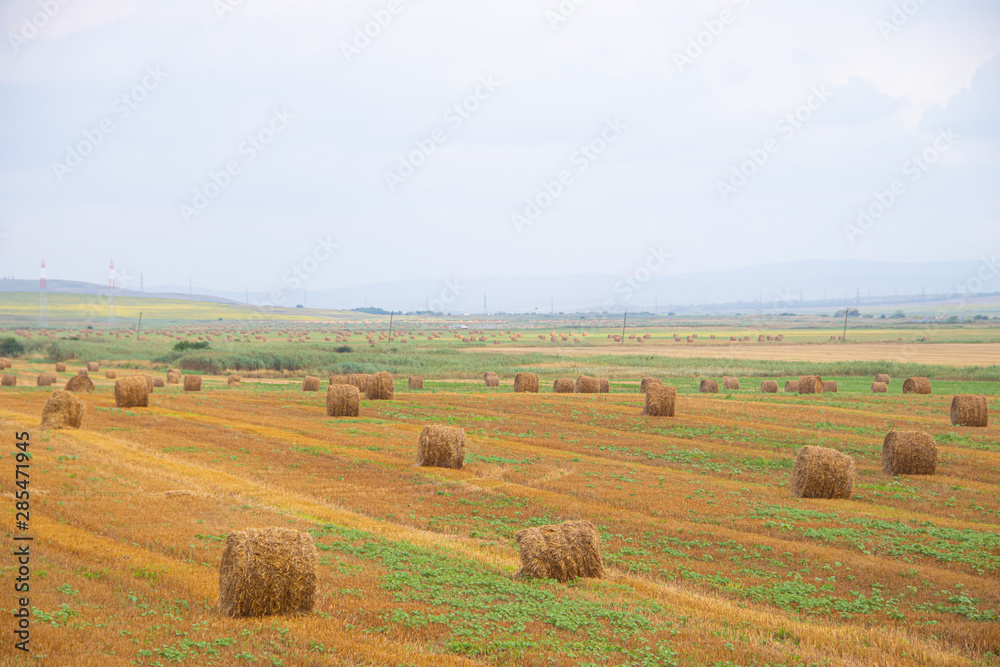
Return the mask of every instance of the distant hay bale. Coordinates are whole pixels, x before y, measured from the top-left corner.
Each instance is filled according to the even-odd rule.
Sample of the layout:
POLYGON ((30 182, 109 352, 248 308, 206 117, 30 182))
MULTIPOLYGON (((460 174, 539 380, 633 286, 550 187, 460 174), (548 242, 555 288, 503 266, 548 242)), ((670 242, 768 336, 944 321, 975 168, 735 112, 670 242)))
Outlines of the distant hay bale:
POLYGON ((589 521, 569 521, 561 524, 540 526, 516 531, 515 540, 519 550, 521 569, 516 576, 522 578, 554 579, 562 583, 578 577, 603 578, 604 572, 600 536, 589 521))
POLYGON ((36 382, 36 386, 43 387, 47 387, 53 385, 53 379, 51 375, 44 373, 37 375, 36 382))
POLYGON ((890 382, 890 376, 887 374, 880 373, 875 375, 875 381, 883 383, 889 386, 890 382))
POLYGON ((600 389, 599 393, 610 393, 610 383, 609 379, 600 379, 600 389))
POLYGON ((913 377, 905 380, 903 384, 902 390, 904 394, 909 393, 921 394, 926 395, 931 394, 931 383, 929 379, 925 377, 913 377))
POLYGON ((321 381, 319 377, 313 376, 306 376, 303 381, 301 390, 304 392, 315 392, 319 391, 321 381))
POLYGON ((838 386, 836 381, 822 381, 822 393, 838 393, 838 386))
POLYGON ((778 393, 778 385, 777 381, 771 380, 766 380, 761 382, 761 393, 778 393))
POLYGON ((105 373, 105 378, 108 379, 115 379, 117 378, 117 374, 115 370, 107 370, 105 373))
POLYGON ((390 373, 383 371, 369 376, 365 392, 365 396, 367 400, 392 400, 394 397, 394 384, 392 376, 390 373))
POLYGON ((737 378, 730 376, 724 376, 722 383, 723 388, 730 390, 739 390, 739 383, 737 378))
POLYGON ((175 371, 169 370, 166 375, 166 382, 170 384, 179 384, 181 377, 181 375, 175 371))
POLYGON ((791 475, 791 490, 794 497, 834 499, 832 498, 849 498, 853 488, 855 472, 853 458, 834 449, 814 446, 804 446, 796 458, 791 475))
POLYGON ((485 387, 499 387, 500 383, 499 376, 494 372, 485 372, 484 377, 485 387))
POLYGON ((811 375, 804 376, 801 376, 798 381, 798 394, 819 394, 823 392, 823 382, 821 376, 811 375))
POLYGON ((532 373, 523 372, 515 374, 514 385, 514 391, 518 393, 538 393, 539 389, 539 375, 532 373))
POLYGON ((412 376, 408 378, 408 389, 413 390, 420 390, 424 389, 424 382, 422 377, 412 376))
POLYGON ((116 407, 121 408, 148 407, 148 398, 149 392, 145 377, 140 375, 132 375, 116 380, 114 390, 116 407))
POLYGON ((88 372, 98 372, 99 370, 99 364, 96 362, 88 362, 86 365, 88 372))
POLYGON ((342 384, 351 384, 348 380, 348 376, 345 374, 338 374, 336 375, 331 375, 329 378, 329 385, 342 384))
POLYGON ((988 405, 986 397, 981 395, 954 395, 951 407, 951 423, 956 426, 975 427, 980 427, 984 428, 988 426, 988 405))
POLYGON ((241 386, 241 379, 239 375, 232 374, 227 377, 227 386, 241 386))
POLYGON ((658 378, 646 377, 641 380, 640 387, 640 392, 645 393, 650 384, 662 385, 662 381, 658 378))
POLYGON ((89 377, 89 373, 88 369, 84 368, 78 369, 77 375, 78 374, 80 376, 89 377))
POLYGON ((576 380, 574 388, 575 393, 600 393, 601 385, 601 381, 597 378, 589 376, 581 375, 576 380))
POLYGON ((222 613, 230 618, 257 617, 284 613, 311 612, 315 606, 319 557, 311 534, 286 528, 247 529, 232 533, 227 537, 225 549, 221 559, 219 574, 219 606, 222 613))
POLYGON ((642 414, 647 416, 662 417, 675 417, 676 388, 674 386, 654 385, 649 386, 645 394, 645 406, 642 414))
POLYGON ((361 394, 365 394, 369 375, 367 374, 349 374, 347 377, 347 383, 358 388, 358 389, 361 394))
POLYGON ((148 393, 152 393, 154 389, 154 384, 152 376, 148 374, 139 374, 139 377, 143 378, 146 384, 148 393))
POLYGON ((67 428, 80 428, 85 405, 83 401, 72 393, 62 390, 56 390, 49 397, 43 409, 40 428, 44 430, 53 430, 67 428))
POLYGON ((62 362, 57 362, 55 365, 55 371, 58 372, 66 372, 67 368, 66 364, 62 362))
POLYGON ((930 434, 916 431, 901 431, 891 430, 884 438, 881 461, 883 472, 889 476, 901 475, 931 475, 935 473, 938 454, 935 440, 930 434))
POLYGON ((872 382, 871 385, 871 393, 887 393, 887 385, 882 382, 872 382))
POLYGON ((328 387, 326 402, 326 412, 327 416, 338 417, 358 417, 360 410, 360 392, 354 385, 346 384, 335 384, 328 387))
POLYGON ((200 376, 192 375, 186 375, 183 379, 183 390, 186 392, 194 392, 201 391, 202 379, 200 376))
POLYGON ((152 378, 152 383, 154 388, 162 388, 166 385, 164 379, 159 377, 154 377, 156 378, 152 378))
POLYGON ((715 380, 711 380, 705 379, 700 382, 699 391, 701 393, 718 393, 719 387, 719 383, 715 380))
POLYGON ((77 375, 69 379, 64 388, 66 391, 75 392, 93 392, 95 387, 93 383, 88 376, 77 375))
POLYGON ((423 428, 419 438, 416 466, 461 469, 464 463, 465 435, 463 428, 435 425, 428 425, 423 428))
POLYGON ((553 384, 553 393, 575 393, 575 384, 573 380, 569 379, 556 379, 553 384))

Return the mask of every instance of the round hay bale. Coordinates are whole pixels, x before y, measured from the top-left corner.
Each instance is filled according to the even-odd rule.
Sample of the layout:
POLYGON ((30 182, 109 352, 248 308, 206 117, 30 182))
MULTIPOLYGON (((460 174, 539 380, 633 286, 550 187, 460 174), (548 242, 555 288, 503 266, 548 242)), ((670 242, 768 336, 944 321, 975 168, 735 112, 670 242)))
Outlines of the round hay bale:
POLYGON ((699 391, 701 393, 718 393, 719 387, 718 381, 714 380, 705 379, 700 382, 699 391))
POLYGON ((152 384, 154 388, 162 388, 166 385, 164 379, 159 377, 154 377, 156 378, 152 378, 152 384))
POLYGON ((646 377, 641 380, 640 387, 640 392, 645 393, 648 387, 652 384, 658 385, 662 385, 662 381, 658 378, 646 377))
POLYGON ((80 376, 89 377, 89 373, 87 369, 85 368, 80 368, 77 373, 79 377, 80 376))
POLYGON ((96 362, 87 362, 86 367, 89 372, 98 372, 99 370, 99 364, 96 362))
POLYGON ((575 393, 575 384, 573 380, 569 379, 556 379, 553 384, 553 393, 575 393))
POLYGON ((834 449, 814 446, 804 446, 796 458, 791 475, 791 490, 794 497, 831 499, 836 498, 849 498, 853 488, 855 472, 853 458, 834 449))
POLYGON ((358 388, 360 394, 365 395, 367 384, 369 376, 368 374, 349 374, 347 377, 347 383, 358 388))
POLYGON ((907 475, 931 475, 935 473, 938 454, 935 440, 930 434, 916 431, 900 431, 892 430, 884 438, 881 461, 883 472, 888 475, 893 476, 902 474, 907 475))
POLYGON ((117 378, 117 374, 115 370, 107 370, 105 373, 105 378, 108 379, 115 379, 117 378))
POLYGON ((37 375, 36 382, 36 386, 41 387, 47 387, 53 385, 53 380, 51 375, 45 373, 37 375))
POLYGON ((175 371, 169 370, 166 375, 166 382, 170 384, 179 384, 181 377, 181 375, 175 371))
POLYGON ((602 578, 604 573, 600 536, 589 521, 569 521, 561 524, 540 526, 516 531, 515 540, 519 550, 521 569, 516 576, 522 578, 554 579, 560 582, 565 582, 579 577, 602 578))
POLYGON ((890 383, 890 376, 887 374, 880 373, 875 375, 875 382, 880 382, 889 385, 890 383))
POLYGON ((315 376, 306 376, 303 381, 302 386, 302 392, 315 392, 319 391, 321 382, 320 378, 315 376))
POLYGON ((219 570, 219 606, 222 613, 230 618, 255 617, 284 613, 311 612, 315 604, 319 558, 312 535, 286 528, 247 529, 228 535, 219 570))
POLYGON ((58 372, 66 372, 67 368, 66 364, 62 362, 57 362, 55 365, 55 371, 58 372))
POLYGON ((871 385, 871 393, 887 393, 887 385, 882 382, 872 382, 871 385))
POLYGON ((365 396, 367 400, 392 400, 394 397, 394 384, 393 379, 390 373, 383 371, 369 376, 365 392, 365 396))
POLYGON ((778 385, 777 381, 771 380, 762 381, 760 391, 763 393, 778 393, 778 385))
POLYGON ((647 416, 660 417, 675 417, 676 387, 672 386, 658 385, 649 385, 645 394, 645 406, 642 414, 647 416))
POLYGON ((589 376, 579 375, 575 383, 574 388, 575 393, 600 393, 601 381, 597 378, 589 376))
POLYGON ((241 386, 241 379, 239 375, 232 374, 227 377, 227 386, 241 386))
POLYGON ((835 381, 822 381, 822 393, 837 393, 838 389, 837 382, 835 381))
POLYGON ((484 377, 485 387, 499 387, 500 383, 499 376, 494 372, 485 372, 484 377))
POLYGON ((798 393, 798 381, 790 380, 785 383, 784 391, 787 393, 798 393))
POLYGON ((428 425, 423 428, 419 438, 416 466, 459 469, 463 468, 464 460, 465 434, 463 428, 434 425, 428 425))
POLYGON ((730 376, 724 376, 722 383, 723 388, 729 390, 739 390, 739 383, 737 378, 730 376))
POLYGON ((903 384, 902 391, 904 394, 911 393, 927 395, 931 394, 931 383, 929 379, 925 377, 913 377, 905 380, 903 384))
POLYGON ((348 380, 348 376, 345 374, 338 374, 336 375, 331 375, 329 378, 329 385, 342 384, 351 384, 348 380))
POLYGON ((514 384, 514 391, 517 393, 538 393, 539 389, 539 378, 538 374, 522 372, 515 375, 514 384))
POLYGON ((7 358, 0 357, 0 370, 12 367, 12 362, 7 358))
POLYGON ((798 381, 798 394, 819 394, 823 392, 823 382, 820 376, 812 375, 808 375, 804 376, 801 376, 798 381))
POLYGON ((152 393, 154 389, 154 382, 152 376, 148 374, 139 374, 139 376, 143 378, 146 384, 148 393, 152 393))
POLYGON ((980 427, 984 428, 988 426, 988 405, 986 397, 981 395, 954 395, 951 407, 951 424, 956 426, 975 427, 980 427))
POLYGON ((345 384, 337 384, 329 386, 326 399, 326 412, 327 416, 338 417, 358 417, 360 410, 360 393, 355 385, 345 384))
POLYGON ((132 375, 116 380, 114 390, 116 407, 121 408, 148 407, 148 399, 149 391, 145 376, 139 375, 132 375))
POLYGON ((80 428, 85 405, 83 401, 72 393, 62 390, 56 390, 49 397, 43 409, 40 428, 44 430, 53 430, 67 428, 80 428))
POLYGON ((78 375, 69 379, 64 388, 66 391, 75 392, 90 392, 94 391, 95 386, 88 376, 78 375))
POLYGON ((192 375, 186 375, 183 379, 183 390, 186 392, 194 392, 201 391, 202 379, 200 376, 192 375))
POLYGON ((609 379, 600 379, 600 389, 599 393, 610 393, 610 383, 609 379))
POLYGON ((420 390, 424 389, 424 382, 422 377, 412 376, 408 378, 408 389, 413 390, 420 390))

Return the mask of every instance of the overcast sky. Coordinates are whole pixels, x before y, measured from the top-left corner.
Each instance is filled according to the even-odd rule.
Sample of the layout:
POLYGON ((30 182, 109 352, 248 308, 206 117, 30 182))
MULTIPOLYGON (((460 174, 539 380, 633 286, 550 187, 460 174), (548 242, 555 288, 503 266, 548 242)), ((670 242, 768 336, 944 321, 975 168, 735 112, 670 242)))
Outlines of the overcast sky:
POLYGON ((33 279, 44 255, 49 277, 104 282, 111 257, 133 277, 143 270, 146 286, 193 283, 220 289, 268 290, 286 284, 290 270, 300 272, 309 290, 413 278, 433 279, 597 273, 624 274, 646 265, 661 275, 811 258, 905 261, 979 258, 1000 248, 1000 6, 993 0, 846 0, 832 4, 766 0, 663 2, 647 0, 354 0, 172 0, 14 0, 0 8, 0 274, 33 279))

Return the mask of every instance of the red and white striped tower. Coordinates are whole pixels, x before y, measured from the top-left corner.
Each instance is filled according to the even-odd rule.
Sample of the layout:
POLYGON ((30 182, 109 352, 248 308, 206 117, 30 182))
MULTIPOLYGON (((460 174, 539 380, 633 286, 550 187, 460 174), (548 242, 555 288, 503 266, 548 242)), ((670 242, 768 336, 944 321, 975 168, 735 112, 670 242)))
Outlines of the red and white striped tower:
POLYGON ((46 268, 44 258, 41 259, 40 279, 39 304, 39 328, 46 329, 48 324, 47 315, 47 293, 46 268))
POLYGON ((115 293, 115 276, 113 260, 111 259, 109 269, 109 299, 108 304, 109 308, 108 313, 108 330, 116 330, 116 316, 115 293))

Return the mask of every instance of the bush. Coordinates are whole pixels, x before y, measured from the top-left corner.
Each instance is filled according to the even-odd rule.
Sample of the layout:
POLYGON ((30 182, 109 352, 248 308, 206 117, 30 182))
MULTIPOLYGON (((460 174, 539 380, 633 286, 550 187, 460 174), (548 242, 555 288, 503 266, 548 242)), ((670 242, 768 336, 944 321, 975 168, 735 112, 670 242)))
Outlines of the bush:
POLYGON ((24 354, 24 347, 22 343, 13 337, 7 337, 0 340, 0 356, 9 357, 15 357, 24 354))
POLYGON ((208 341, 190 342, 192 341, 180 341, 173 346, 173 350, 177 352, 183 352, 191 350, 202 350, 209 349, 210 345, 208 341))

